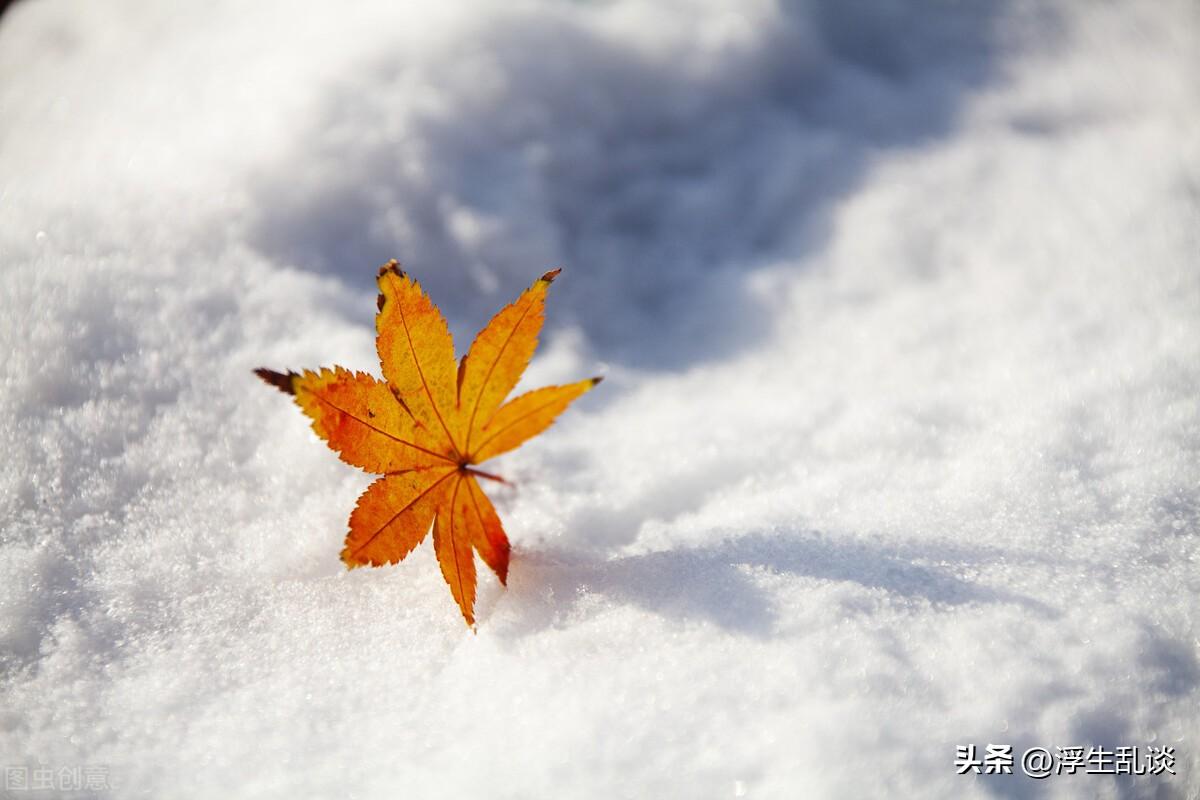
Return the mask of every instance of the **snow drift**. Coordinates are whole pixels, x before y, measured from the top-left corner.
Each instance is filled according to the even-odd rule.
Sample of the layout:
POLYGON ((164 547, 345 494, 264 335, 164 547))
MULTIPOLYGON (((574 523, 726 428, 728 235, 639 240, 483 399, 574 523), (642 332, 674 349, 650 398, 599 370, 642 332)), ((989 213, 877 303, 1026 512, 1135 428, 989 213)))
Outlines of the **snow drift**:
POLYGON ((0 764, 28 769, 102 764, 114 797, 1197 796, 1200 770, 1200 16, 1187 2, 1119 5, 782 2, 449 4, 438 10, 365 5, 83 3, 23 0, 0 20, 0 437, 0 764), (374 268, 398 256, 451 318, 460 349, 490 311, 548 268, 563 265, 531 384, 607 369, 605 386, 501 467, 518 486, 496 497, 515 549, 508 590, 482 581, 477 635, 465 630, 425 546, 396 568, 345 572, 337 558, 349 507, 370 478, 343 465, 308 433, 303 417, 250 374, 257 365, 373 367, 374 268), (956 775, 956 744, 1176 748, 1176 776, 956 775))

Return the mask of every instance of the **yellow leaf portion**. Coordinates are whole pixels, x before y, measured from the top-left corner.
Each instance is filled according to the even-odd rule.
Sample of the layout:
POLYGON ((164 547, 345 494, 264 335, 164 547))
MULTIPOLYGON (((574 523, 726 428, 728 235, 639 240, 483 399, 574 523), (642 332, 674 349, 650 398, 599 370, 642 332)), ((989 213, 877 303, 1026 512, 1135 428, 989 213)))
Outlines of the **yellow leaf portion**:
POLYGON ((316 372, 308 371, 290 377, 290 388, 298 405, 311 420, 314 432, 328 443, 346 463, 374 473, 383 473, 447 463, 447 459, 436 451, 437 444, 417 428, 410 414, 402 407, 386 384, 366 374, 337 367, 316 372))
POLYGON ((424 539, 448 489, 453 485, 452 476, 458 475, 457 468, 419 470, 388 475, 376 481, 361 495, 349 521, 349 530, 341 558, 351 568, 363 565, 377 566, 400 561, 424 539))
POLYGON ((465 513, 472 543, 485 563, 493 570, 502 585, 506 584, 510 552, 510 545, 498 515, 474 476, 469 474, 463 479, 464 489, 470 499, 470 506, 465 513))
POLYGON ((472 443, 503 401, 517 384, 537 346, 537 338, 544 321, 544 307, 547 290, 559 271, 555 270, 545 274, 528 288, 518 299, 501 310, 476 337, 459 370, 458 397, 458 438, 469 455, 472 443))
POLYGON ((469 490, 464 489, 464 476, 460 471, 452 483, 452 487, 439 505, 434 526, 434 547, 442 573, 468 625, 474 625, 474 606, 476 591, 476 573, 474 563, 470 527, 471 502, 469 490))
POLYGON ((383 374, 392 390, 431 439, 439 441, 436 451, 458 462, 461 451, 451 431, 456 410, 457 374, 453 343, 445 318, 416 282, 400 270, 397 262, 393 261, 380 269, 377 281, 380 293, 376 321, 378 350, 383 374))
POLYGON ((545 430, 570 403, 599 383, 602 378, 594 378, 565 385, 546 387, 526 393, 503 405, 481 432, 474 456, 478 463, 515 448, 528 439, 545 430))
POLYGON ((470 467, 512 449, 546 429, 571 402, 600 382, 599 378, 537 389, 505 403, 532 358, 544 320, 547 289, 559 271, 548 272, 490 320, 458 364, 446 319, 419 286, 392 260, 378 271, 377 345, 384 381, 339 367, 296 373, 261 368, 253 371, 265 382, 292 396, 312 422, 312 427, 347 463, 383 476, 364 490, 351 514, 342 559, 349 566, 393 564, 403 559, 433 530, 434 549, 442 573, 468 625, 473 625, 477 578, 474 557, 476 551, 504 585, 510 560, 510 545, 497 513, 476 477, 504 478, 470 467))

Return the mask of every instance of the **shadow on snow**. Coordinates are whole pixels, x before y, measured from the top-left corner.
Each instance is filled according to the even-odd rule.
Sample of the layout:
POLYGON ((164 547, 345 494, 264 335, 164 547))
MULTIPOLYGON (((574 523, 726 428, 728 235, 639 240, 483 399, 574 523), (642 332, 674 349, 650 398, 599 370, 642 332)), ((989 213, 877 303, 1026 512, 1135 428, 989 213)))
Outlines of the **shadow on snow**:
POLYGON ((536 13, 475 22, 438 58, 412 59, 403 48, 390 48, 371 68, 343 82, 278 166, 252 178, 258 216, 250 221, 251 242, 276 261, 337 275, 349 285, 371 291, 376 265, 397 256, 451 316, 456 335, 476 330, 495 309, 546 268, 566 266, 550 315, 550 325, 578 327, 596 359, 638 367, 676 369, 736 353, 764 336, 771 322, 763 301, 751 292, 748 277, 769 262, 810 260, 826 240, 831 213, 883 150, 922 146, 951 130, 963 98, 994 75, 996 4, 949 4, 935 0, 884 7, 875 2, 789 2, 753 21, 750 34, 722 49, 702 49, 687 32, 648 48, 592 25, 597 6, 549 6, 536 13))

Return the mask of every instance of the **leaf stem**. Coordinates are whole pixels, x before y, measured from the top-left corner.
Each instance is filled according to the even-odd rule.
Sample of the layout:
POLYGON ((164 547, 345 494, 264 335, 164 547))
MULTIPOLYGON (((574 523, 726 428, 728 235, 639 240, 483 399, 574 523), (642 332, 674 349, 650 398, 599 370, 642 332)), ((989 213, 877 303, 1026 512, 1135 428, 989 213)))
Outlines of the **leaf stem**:
POLYGON ((470 474, 507 485, 513 485, 511 482, 500 476, 470 467, 464 467, 465 471, 470 474))

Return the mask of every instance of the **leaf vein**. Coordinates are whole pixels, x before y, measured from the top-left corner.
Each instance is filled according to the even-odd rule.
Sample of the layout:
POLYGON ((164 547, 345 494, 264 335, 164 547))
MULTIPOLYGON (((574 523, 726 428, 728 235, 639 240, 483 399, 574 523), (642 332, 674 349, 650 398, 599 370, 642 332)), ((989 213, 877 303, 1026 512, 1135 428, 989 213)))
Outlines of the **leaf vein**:
POLYGON ((449 533, 448 532, 450 550, 453 558, 456 579, 458 584, 458 592, 460 603, 466 603, 466 597, 464 592, 454 530, 454 523, 457 516, 457 495, 462 483, 461 473, 459 473, 459 479, 456 483, 452 492, 448 525, 449 533))
POLYGON ((536 414, 559 401, 557 397, 540 405, 514 419, 493 433, 479 446, 478 451, 483 451, 487 445, 501 434, 510 429, 529 416, 536 414))
POLYGON ((418 502, 447 478, 451 475, 456 474, 456 471, 447 471, 447 473, 421 492, 414 498, 406 504, 368 538, 369 539, 352 552, 352 557, 357 557, 360 552, 368 546, 388 527, 402 514, 418 502))
MULTIPOLYGON (((428 398, 435 415, 443 427, 450 444, 457 457, 461 457, 449 427, 442 416, 437 404, 432 395, 428 382, 425 377, 413 342, 411 333, 404 310, 404 304, 399 302, 398 306, 401 319, 409 345, 410 351, 424 390, 428 398)), ((393 284, 396 279, 392 273, 388 273, 393 284)))
POLYGON ((508 333, 499 351, 489 367, 486 375, 479 390, 476 395, 469 424, 467 430, 467 437, 465 448, 470 454, 470 443, 474 428, 475 420, 480 402, 496 366, 503 356, 504 352, 533 306, 533 302, 529 301, 520 317, 508 333))
POLYGON ((340 413, 344 414, 370 429, 400 444, 405 445, 452 464, 457 464, 454 460, 421 446, 398 437, 341 407, 321 395, 317 391, 310 390, 311 394, 319 400, 340 413))

